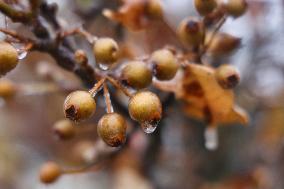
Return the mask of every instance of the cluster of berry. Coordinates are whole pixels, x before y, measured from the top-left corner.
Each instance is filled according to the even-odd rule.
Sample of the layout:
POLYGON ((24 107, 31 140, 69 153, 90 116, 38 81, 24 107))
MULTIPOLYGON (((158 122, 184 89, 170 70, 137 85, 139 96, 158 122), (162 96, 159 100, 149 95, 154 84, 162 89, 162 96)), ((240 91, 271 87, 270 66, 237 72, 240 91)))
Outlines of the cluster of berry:
MULTIPOLYGON (((189 61, 184 61, 186 58, 186 53, 167 47, 154 51, 150 56, 142 60, 132 60, 122 64, 119 68, 119 76, 116 77, 111 74, 112 67, 119 59, 119 47, 116 41, 110 38, 99 38, 93 37, 89 40, 93 45, 93 52, 97 65, 100 65, 100 75, 96 75, 98 81, 90 91, 79 90, 71 93, 66 97, 64 104, 64 112, 67 119, 57 122, 54 126, 55 133, 62 139, 68 139, 74 136, 74 124, 70 121, 79 122, 89 119, 96 112, 96 94, 103 89, 107 111, 100 119, 97 126, 97 133, 106 144, 112 147, 118 147, 125 143, 126 139, 127 123, 123 116, 113 111, 108 88, 108 84, 112 85, 123 92, 129 98, 128 105, 128 109, 130 117, 141 124, 143 130, 147 133, 153 133, 162 116, 162 106, 159 98, 156 94, 145 89, 155 80, 165 81, 173 79, 177 74, 180 68, 184 68, 189 61), (135 90, 135 92, 130 92, 129 88, 135 90)), ((218 4, 216 0, 194 0, 196 9, 201 16, 205 16, 203 20, 190 17, 182 20, 177 29, 177 35, 182 43, 187 47, 191 47, 200 59, 204 53, 208 52, 214 55, 228 53, 234 50, 239 44, 239 39, 229 35, 217 33, 219 26, 210 35, 207 30, 211 25, 218 24, 222 25, 222 18, 229 16, 236 18, 244 14, 247 8, 247 3, 243 0, 230 0, 225 3, 218 4)), ((0 42, 0 75, 4 75, 16 67, 18 63, 18 52, 12 45, 6 42, 0 42)), ((230 89, 236 86, 239 81, 239 74, 233 66, 227 65, 223 65, 216 69, 215 75, 216 79, 222 88, 226 89, 230 89)), ((41 181, 45 183, 50 183, 56 180, 64 171, 56 164, 51 161, 43 165, 40 175, 41 181)), ((162 9, 159 1, 153 0, 149 0, 151 6, 147 8, 148 12, 152 15, 161 15, 162 9)), ((81 65, 87 64, 88 60, 86 54, 83 50, 77 50, 74 55, 77 62, 81 65)), ((0 96, 4 97, 9 95, 13 92, 7 83, 3 82, 0 85, 0 96)))

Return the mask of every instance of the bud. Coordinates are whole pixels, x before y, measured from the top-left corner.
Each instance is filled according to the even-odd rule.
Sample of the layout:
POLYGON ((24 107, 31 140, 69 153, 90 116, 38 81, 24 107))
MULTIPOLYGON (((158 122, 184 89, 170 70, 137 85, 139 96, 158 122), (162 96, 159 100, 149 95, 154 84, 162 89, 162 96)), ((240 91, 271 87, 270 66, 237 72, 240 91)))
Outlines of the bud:
POLYGON ((215 72, 215 76, 219 84, 225 89, 229 89, 233 88, 239 83, 240 77, 239 73, 235 67, 227 64, 223 64, 225 65, 222 65, 218 68, 217 68, 215 72))
POLYGON ((80 49, 78 50, 76 50, 74 56, 75 54, 75 59, 79 64, 84 65, 88 62, 88 59, 85 51, 80 49))
POLYGON ((46 162, 41 166, 39 176, 41 182, 47 184, 52 183, 58 179, 61 175, 62 173, 61 169, 56 163, 52 162, 46 162))

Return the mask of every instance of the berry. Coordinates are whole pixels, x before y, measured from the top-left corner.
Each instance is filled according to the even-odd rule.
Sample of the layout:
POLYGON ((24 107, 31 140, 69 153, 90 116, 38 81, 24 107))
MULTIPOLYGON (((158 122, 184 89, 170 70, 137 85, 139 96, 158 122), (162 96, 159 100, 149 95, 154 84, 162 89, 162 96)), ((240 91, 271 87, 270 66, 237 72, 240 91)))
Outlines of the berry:
POLYGON ((198 46, 203 40, 204 36, 204 27, 202 23, 198 20, 194 18, 190 17, 188 18, 184 18, 186 19, 182 20, 178 27, 178 28, 177 32, 180 39, 184 44, 194 47, 198 46))
POLYGON ((225 64, 216 69, 215 75, 218 82, 224 89, 230 89, 234 87, 239 83, 240 77, 239 73, 235 67, 227 64, 225 64))
POLYGON ((66 98, 64 104, 64 110, 66 118, 68 118, 73 121, 81 121, 87 119, 92 116, 96 109, 96 103, 95 101, 89 92, 85 91, 77 91, 70 93, 66 98))
POLYGON ((0 97, 6 99, 13 97, 16 93, 16 89, 17 91, 15 84, 9 80, 3 79, 1 79, 0 82, 0 97))
POLYGON ((41 166, 39 175, 41 183, 45 183, 47 184, 52 183, 58 179, 58 177, 60 177, 62 172, 61 169, 56 163, 52 162, 46 162, 41 166))
MULTIPOLYGON (((241 43, 241 39, 233 36, 229 34, 223 33, 219 33, 215 35, 209 47, 208 48, 208 52, 213 55, 215 56, 219 56, 226 55, 231 53, 239 47, 241 43)), ((211 38, 210 34, 208 35, 209 37, 207 38, 211 38)))
POLYGON ((227 13, 233 17, 235 17, 236 18, 241 16, 246 12, 247 8, 247 2, 244 0, 228 0, 228 2, 224 4, 224 7, 227 13))
POLYGON ((0 42, 0 76, 3 75, 4 75, 16 67, 18 63, 18 54, 16 49, 10 44, 6 42, 0 42))
POLYGON ((118 60, 118 46, 116 42, 113 39, 109 38, 99 38, 95 43, 93 49, 93 50, 97 63, 106 64, 111 64, 118 60))
POLYGON ((124 118, 119 114, 115 113, 109 113, 105 115, 99 120, 99 122, 97 128, 98 135, 99 135, 106 144, 112 147, 117 147, 125 143, 126 139, 126 122, 124 118))
POLYGON ((160 100, 157 95, 149 91, 142 91, 137 93, 132 97, 130 99, 128 107, 130 116, 132 119, 144 124, 144 123, 155 124, 159 122, 161 118, 162 114, 162 106, 160 100))
POLYGON ((163 10, 162 5, 160 1, 161 0, 150 0, 146 2, 146 11, 148 15, 155 18, 159 18, 163 17, 163 10))
POLYGON ((58 121, 54 124, 53 129, 54 133, 58 136, 58 138, 65 140, 70 139, 75 135, 75 128, 73 124, 70 120, 64 119, 58 121))
POLYGON ((194 2, 196 10, 197 10, 200 15, 204 16, 212 12, 217 6, 217 4, 215 0, 195 0, 194 2))
POLYGON ((179 67, 179 66, 172 52, 168 50, 164 49, 160 50, 158 50, 154 52, 151 56, 151 61, 154 65, 155 71, 155 75, 157 79, 162 80, 168 80, 172 79, 175 75, 179 67))
POLYGON ((152 81, 152 73, 151 71, 144 62, 138 61, 130 61, 132 62, 128 62, 126 66, 123 68, 122 73, 122 80, 124 81, 130 86, 137 89, 141 89, 146 87, 150 85, 152 81))

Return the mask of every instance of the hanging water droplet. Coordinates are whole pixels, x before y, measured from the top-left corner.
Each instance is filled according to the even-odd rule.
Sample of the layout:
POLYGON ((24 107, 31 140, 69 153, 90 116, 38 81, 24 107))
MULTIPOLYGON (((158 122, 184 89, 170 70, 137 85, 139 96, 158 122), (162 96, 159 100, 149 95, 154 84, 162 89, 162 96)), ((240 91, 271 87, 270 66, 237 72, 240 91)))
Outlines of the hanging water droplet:
POLYGON ((158 125, 158 122, 154 123, 144 122, 145 123, 141 123, 141 126, 144 132, 148 134, 153 133, 156 129, 158 125))
POLYGON ((205 147, 209 150, 216 150, 218 146, 218 135, 217 128, 215 127, 207 127, 205 130, 204 134, 205 140, 205 147))
POLYGON ((21 60, 25 58, 27 56, 28 52, 27 51, 19 50, 18 51, 18 59, 21 60))
POLYGON ((105 71, 109 69, 109 66, 108 65, 99 63, 98 65, 101 70, 105 71))

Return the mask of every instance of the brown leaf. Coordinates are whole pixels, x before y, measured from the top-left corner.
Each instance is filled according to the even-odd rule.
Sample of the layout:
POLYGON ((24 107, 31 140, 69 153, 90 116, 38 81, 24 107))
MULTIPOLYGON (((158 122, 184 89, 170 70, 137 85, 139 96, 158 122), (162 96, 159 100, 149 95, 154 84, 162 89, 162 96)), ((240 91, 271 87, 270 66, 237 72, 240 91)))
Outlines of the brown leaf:
POLYGON ((192 64, 188 64, 186 68, 178 74, 174 80, 169 83, 163 82, 155 82, 155 86, 162 90, 171 91, 175 93, 176 97, 184 101, 184 109, 186 113, 190 116, 206 121, 209 125, 214 126, 221 124, 239 123, 244 124, 248 124, 248 117, 245 111, 239 107, 234 104, 234 94, 232 90, 224 89, 220 86, 215 78, 215 69, 211 67, 203 65, 192 64))

